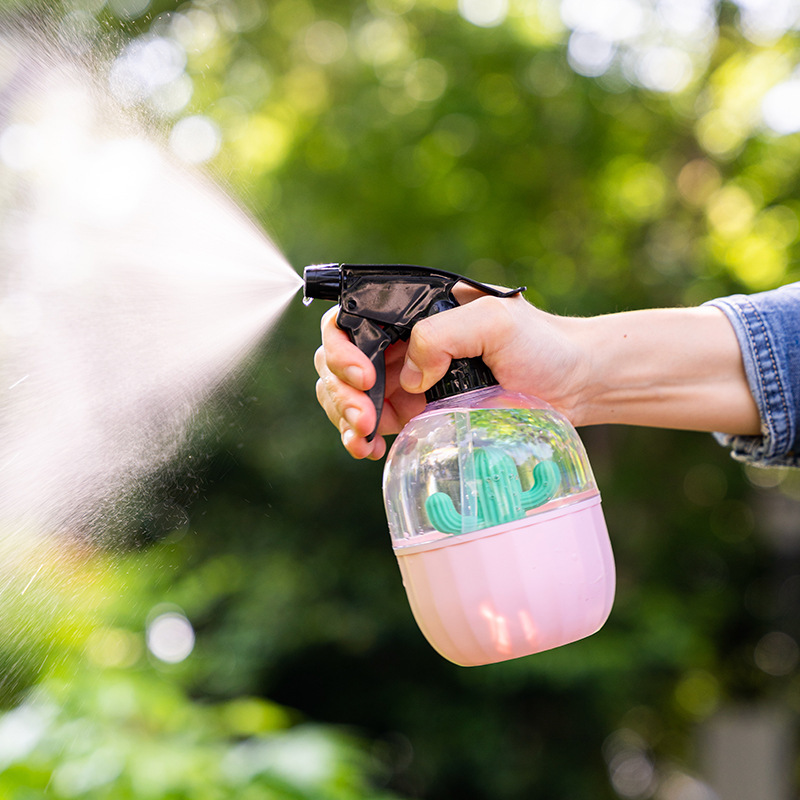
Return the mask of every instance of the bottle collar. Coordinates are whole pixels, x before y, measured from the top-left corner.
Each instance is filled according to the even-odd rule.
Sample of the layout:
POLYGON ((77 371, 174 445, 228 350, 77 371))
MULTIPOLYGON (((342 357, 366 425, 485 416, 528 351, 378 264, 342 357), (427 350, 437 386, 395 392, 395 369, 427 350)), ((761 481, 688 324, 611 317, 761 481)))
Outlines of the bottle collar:
POLYGON ((480 357, 453 359, 446 375, 425 393, 427 402, 433 402, 454 396, 477 389, 498 385, 498 381, 488 367, 480 357))

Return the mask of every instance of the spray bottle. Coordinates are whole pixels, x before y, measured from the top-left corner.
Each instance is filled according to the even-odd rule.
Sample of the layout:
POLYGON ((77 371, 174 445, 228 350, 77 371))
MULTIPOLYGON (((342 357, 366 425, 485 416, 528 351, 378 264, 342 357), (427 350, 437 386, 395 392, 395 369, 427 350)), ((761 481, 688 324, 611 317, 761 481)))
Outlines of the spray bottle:
MULTIPOLYGON (((395 439, 386 460, 383 479, 384 501, 393 545, 412 612, 426 639, 441 655, 458 665, 475 666, 521 657, 576 641, 597 631, 610 614, 615 588, 614 563, 599 494, 583 445, 571 423, 542 399, 503 390, 481 358, 454 359, 447 374, 426 393, 427 405, 423 413, 411 420, 395 439)), ((305 267, 305 301, 317 298, 340 302, 337 323, 372 361, 378 378, 368 393, 380 420, 385 388, 384 350, 397 340, 407 340, 414 325, 426 317, 457 306, 452 289, 461 281, 487 294, 503 297, 517 295, 525 288, 504 292, 451 272, 408 265, 328 265, 305 267)))

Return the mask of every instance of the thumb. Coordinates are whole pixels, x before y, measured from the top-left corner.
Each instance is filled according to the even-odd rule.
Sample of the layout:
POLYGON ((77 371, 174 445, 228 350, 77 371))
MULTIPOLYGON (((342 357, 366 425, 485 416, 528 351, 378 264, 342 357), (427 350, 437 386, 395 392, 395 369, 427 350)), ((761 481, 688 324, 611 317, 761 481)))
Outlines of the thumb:
POLYGON ((403 389, 410 393, 420 393, 431 387, 446 373, 452 359, 480 356, 487 352, 487 334, 492 328, 490 320, 494 317, 489 304, 484 302, 495 298, 482 298, 468 304, 435 315, 419 322, 412 330, 403 367, 400 374, 400 382, 403 389))

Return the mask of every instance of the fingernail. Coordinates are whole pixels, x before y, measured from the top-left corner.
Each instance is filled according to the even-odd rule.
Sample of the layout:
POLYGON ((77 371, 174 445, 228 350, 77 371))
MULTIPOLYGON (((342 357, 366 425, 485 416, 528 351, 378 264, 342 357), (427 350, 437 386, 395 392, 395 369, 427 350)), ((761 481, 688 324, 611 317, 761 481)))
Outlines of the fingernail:
POLYGON ((349 366, 344 371, 346 382, 355 388, 359 389, 363 386, 364 376, 363 370, 359 367, 355 366, 349 366))
POLYGON ((370 460, 376 461, 381 459, 385 452, 385 447, 383 441, 380 437, 376 437, 373 441, 373 448, 368 458, 370 460))
POLYGON ((342 441, 344 446, 348 447, 355 437, 355 433, 352 429, 348 428, 342 433, 342 441))
POLYGON ((423 373, 415 363, 411 360, 407 359, 402 369, 400 378, 403 386, 411 391, 421 386, 423 378, 423 373))
POLYGON ((348 407, 344 412, 344 417, 351 428, 357 427, 356 425, 361 416, 361 411, 354 407, 348 407))

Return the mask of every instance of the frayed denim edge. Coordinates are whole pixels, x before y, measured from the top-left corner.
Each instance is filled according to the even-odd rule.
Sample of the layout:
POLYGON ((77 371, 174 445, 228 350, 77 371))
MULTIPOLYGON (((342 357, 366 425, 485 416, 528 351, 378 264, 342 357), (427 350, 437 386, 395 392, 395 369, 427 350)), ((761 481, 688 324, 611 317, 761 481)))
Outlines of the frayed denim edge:
POLYGON ((728 298, 712 300, 705 304, 718 308, 724 313, 733 327, 741 348, 748 382, 759 410, 763 432, 761 436, 748 436, 713 433, 717 442, 730 449, 732 458, 759 466, 800 466, 800 455, 786 452, 791 445, 789 411, 785 391, 781 383, 768 330, 756 306, 744 294, 728 298), (757 335, 764 338, 767 352, 760 358, 754 340, 757 335), (765 384, 765 371, 770 372, 778 390, 768 390, 765 384), (751 326, 756 321, 760 329, 757 333, 751 326))

